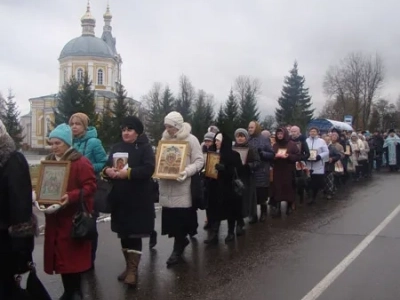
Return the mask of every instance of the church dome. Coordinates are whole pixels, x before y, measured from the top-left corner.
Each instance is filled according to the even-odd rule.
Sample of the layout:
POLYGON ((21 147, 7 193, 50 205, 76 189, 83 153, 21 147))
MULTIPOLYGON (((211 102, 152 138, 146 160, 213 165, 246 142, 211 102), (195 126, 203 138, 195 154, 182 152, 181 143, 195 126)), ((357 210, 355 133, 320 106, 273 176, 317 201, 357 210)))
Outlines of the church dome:
POLYGON ((66 44, 62 50, 58 59, 62 59, 67 57, 88 56, 98 57, 105 58, 114 58, 115 56, 113 52, 106 42, 99 38, 93 36, 87 35, 83 35, 74 39, 73 39, 66 44))

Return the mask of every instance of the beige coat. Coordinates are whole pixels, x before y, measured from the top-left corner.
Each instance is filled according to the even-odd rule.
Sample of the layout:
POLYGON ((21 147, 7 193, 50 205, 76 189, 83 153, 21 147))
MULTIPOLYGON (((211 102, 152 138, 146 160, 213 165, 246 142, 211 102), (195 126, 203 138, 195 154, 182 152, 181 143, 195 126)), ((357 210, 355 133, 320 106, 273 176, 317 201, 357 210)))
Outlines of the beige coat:
POLYGON ((204 158, 200 144, 197 138, 191 134, 191 126, 187 123, 183 123, 183 127, 178 131, 175 137, 171 137, 166 131, 163 133, 162 140, 169 140, 188 141, 190 145, 186 162, 186 166, 185 170, 188 174, 188 178, 184 182, 180 182, 173 180, 160 179, 159 184, 159 191, 160 193, 159 202, 161 206, 171 208, 187 208, 192 206, 191 187, 191 177, 202 169, 204 165, 204 158))

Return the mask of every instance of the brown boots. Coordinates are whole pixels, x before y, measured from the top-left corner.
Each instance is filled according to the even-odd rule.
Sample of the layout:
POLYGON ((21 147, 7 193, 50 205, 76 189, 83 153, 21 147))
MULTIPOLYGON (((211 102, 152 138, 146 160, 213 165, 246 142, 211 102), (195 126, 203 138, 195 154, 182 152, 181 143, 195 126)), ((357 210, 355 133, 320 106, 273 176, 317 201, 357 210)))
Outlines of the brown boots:
POLYGON ((118 276, 118 280, 123 282, 131 286, 136 286, 137 282, 138 272, 138 267, 140 262, 141 254, 140 252, 134 250, 122 249, 123 254, 126 262, 126 267, 125 271, 118 276))

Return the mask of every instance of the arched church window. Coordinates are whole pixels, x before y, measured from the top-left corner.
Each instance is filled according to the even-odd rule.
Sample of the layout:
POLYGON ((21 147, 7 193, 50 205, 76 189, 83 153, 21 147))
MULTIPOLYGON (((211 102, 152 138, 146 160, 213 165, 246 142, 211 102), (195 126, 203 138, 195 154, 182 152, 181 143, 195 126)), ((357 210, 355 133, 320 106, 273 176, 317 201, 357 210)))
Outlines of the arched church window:
POLYGON ((97 73, 97 84, 99 85, 103 85, 103 70, 101 69, 99 69, 97 73))
POLYGON ((63 80, 65 84, 68 80, 67 75, 67 69, 64 69, 63 74, 63 80))
POLYGON ((83 81, 83 69, 79 68, 77 71, 77 79, 79 82, 83 81))

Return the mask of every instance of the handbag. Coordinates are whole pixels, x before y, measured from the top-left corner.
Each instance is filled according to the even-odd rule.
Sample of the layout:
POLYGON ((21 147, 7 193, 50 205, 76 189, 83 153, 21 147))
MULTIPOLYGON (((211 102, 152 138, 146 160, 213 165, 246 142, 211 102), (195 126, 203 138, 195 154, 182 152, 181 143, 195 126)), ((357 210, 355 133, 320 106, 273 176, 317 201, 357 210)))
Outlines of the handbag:
MULTIPOLYGON (((96 191, 94 195, 94 211, 97 212, 107 213, 111 213, 111 209, 110 204, 108 200, 108 196, 112 189, 112 186, 110 182, 103 179, 100 175, 96 174, 96 181, 97 187, 96 191)), ((82 155, 85 156, 88 140, 86 140, 84 145, 84 149, 83 150, 82 155)))
POLYGON ((73 239, 86 240, 91 240, 96 237, 97 233, 96 225, 96 221, 88 210, 84 202, 84 196, 83 189, 81 189, 80 194, 79 207, 73 218, 72 228, 71 232, 71 236, 73 239))
POLYGON ((296 162, 295 181, 295 186, 298 187, 305 187, 307 186, 310 179, 310 178, 306 172, 306 171, 302 162, 296 162), (300 171, 301 172, 296 172, 296 171, 300 171))
POLYGON ((27 300, 51 300, 50 296, 46 289, 38 277, 36 272, 36 268, 34 263, 29 263, 29 274, 27 280, 26 289, 21 288, 21 276, 19 275, 15 277, 15 285, 12 292, 12 299, 27 300))
POLYGON ((204 180, 200 173, 196 172, 191 178, 191 186, 192 206, 193 208, 203 210, 207 209, 208 205, 207 197, 205 195, 205 191, 204 180))
POLYGON ((335 163, 334 168, 334 172, 336 175, 340 175, 344 174, 344 168, 342 162, 339 160, 335 163))
POLYGON ((245 188, 245 186, 242 180, 239 178, 236 167, 234 169, 234 173, 233 186, 235 194, 239 196, 243 196, 245 188))
POLYGON ((98 212, 107 213, 111 213, 111 206, 109 202, 109 198, 108 197, 112 189, 112 184, 108 181, 104 179, 99 175, 95 177, 97 182, 97 187, 96 191, 94 195, 94 211, 98 212))

